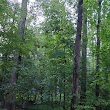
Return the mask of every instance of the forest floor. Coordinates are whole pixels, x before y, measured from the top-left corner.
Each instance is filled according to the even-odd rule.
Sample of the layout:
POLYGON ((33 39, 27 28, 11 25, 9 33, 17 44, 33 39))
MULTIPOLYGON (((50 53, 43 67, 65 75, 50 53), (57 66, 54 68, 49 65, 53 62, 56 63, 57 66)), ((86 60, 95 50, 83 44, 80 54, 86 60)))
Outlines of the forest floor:
POLYGON ((32 104, 30 105, 26 104, 25 108, 20 109, 20 108, 16 110, 63 110, 63 107, 60 105, 53 103, 55 104, 47 103, 42 103, 40 104, 32 104))
POLYGON ((47 105, 34 105, 36 106, 29 107, 29 109, 27 110, 63 110, 63 108, 61 107, 54 107, 52 108, 51 106, 47 105))

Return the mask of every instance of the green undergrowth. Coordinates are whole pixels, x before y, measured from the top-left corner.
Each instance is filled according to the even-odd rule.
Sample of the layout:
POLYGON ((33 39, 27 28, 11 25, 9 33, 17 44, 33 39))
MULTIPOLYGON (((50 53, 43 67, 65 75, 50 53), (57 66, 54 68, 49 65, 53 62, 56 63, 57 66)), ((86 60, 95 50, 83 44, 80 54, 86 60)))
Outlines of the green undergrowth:
POLYGON ((53 107, 52 109, 52 106, 46 105, 35 105, 31 107, 27 110, 63 110, 63 108, 61 107, 53 107))

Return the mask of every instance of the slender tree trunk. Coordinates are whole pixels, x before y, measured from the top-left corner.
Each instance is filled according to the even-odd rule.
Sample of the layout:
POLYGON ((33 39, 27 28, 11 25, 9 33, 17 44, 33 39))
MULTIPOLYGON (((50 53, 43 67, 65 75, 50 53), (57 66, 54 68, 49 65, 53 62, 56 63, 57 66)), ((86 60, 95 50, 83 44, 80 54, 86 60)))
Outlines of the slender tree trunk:
POLYGON ((54 98, 56 102, 57 100, 57 78, 56 78, 54 83, 55 85, 54 92, 55 90, 54 94, 55 98, 54 98))
POLYGON ((65 108, 66 102, 66 90, 65 86, 66 82, 65 81, 65 72, 64 75, 64 91, 63 95, 64 93, 63 100, 63 110, 66 110, 66 106, 65 108))
POLYGON ((43 102, 43 88, 41 88, 40 92, 40 96, 41 98, 40 99, 42 104, 43 102))
POLYGON ((80 49, 81 45, 80 47, 81 42, 81 38, 82 24, 82 10, 83 0, 79 0, 78 5, 78 17, 77 26, 77 30, 75 42, 74 58, 74 62, 73 73, 73 81, 72 86, 73 84, 72 93, 71 106, 71 110, 76 110, 76 107, 75 106, 77 102, 78 92, 78 87, 79 83, 78 85, 79 79, 80 65, 80 49))
MULTIPOLYGON (((66 84, 66 73, 65 75, 66 71, 64 71, 64 77, 63 81, 64 85, 64 91, 63 102, 64 100, 63 105, 63 110, 66 110, 66 105, 65 107, 66 103, 66 86, 65 88, 66 84)), ((65 52, 66 54, 65 48, 64 46, 64 66, 66 66, 66 57, 65 52)))
POLYGON ((48 102, 51 102, 50 96, 51 94, 50 90, 48 90, 48 102))
POLYGON ((61 90, 58 92, 60 92, 59 95, 59 104, 61 105, 62 100, 61 102, 62 99, 61 90))
POLYGON ((85 12, 83 14, 83 19, 84 17, 83 24, 83 30, 82 45, 82 59, 81 74, 81 88, 80 97, 80 101, 81 105, 85 105, 86 99, 86 81, 87 67, 86 68, 87 62, 87 11, 85 8, 85 12))
MULTIPOLYGON (((97 28, 97 41, 96 54, 96 79, 100 78, 99 77, 100 67, 100 30, 101 16, 101 4, 102 0, 98 0, 98 15, 97 28)), ((98 99, 100 94, 100 89, 99 84, 96 83, 96 91, 95 92, 97 100, 98 99)), ((100 110, 100 106, 98 106, 100 105, 96 106, 96 110, 100 110)))
POLYGON ((51 94, 51 102, 52 108, 54 108, 54 104, 53 95, 53 91, 51 94))
MULTIPOLYGON (((11 73, 11 77, 10 82, 13 88, 11 88, 11 89, 7 91, 6 96, 5 106, 6 110, 15 110, 15 106, 14 102, 15 104, 15 97, 16 99, 15 94, 14 88, 15 90, 14 84, 16 84, 17 78, 17 70, 18 64, 20 61, 19 60, 21 59, 18 59, 22 57, 18 55, 21 54, 19 52, 16 48, 14 51, 13 64, 12 70, 11 73)), ((27 1, 29 0, 22 0, 22 6, 21 15, 21 19, 18 31, 18 37, 19 37, 23 40, 24 40, 23 35, 24 37, 24 32, 26 20, 27 12, 27 1)))

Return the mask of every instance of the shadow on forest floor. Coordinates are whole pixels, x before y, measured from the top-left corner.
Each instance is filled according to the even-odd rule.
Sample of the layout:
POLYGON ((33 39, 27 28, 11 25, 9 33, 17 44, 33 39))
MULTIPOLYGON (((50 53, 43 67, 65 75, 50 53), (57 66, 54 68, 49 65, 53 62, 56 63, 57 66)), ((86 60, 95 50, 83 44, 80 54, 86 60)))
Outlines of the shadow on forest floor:
POLYGON ((56 103, 53 104, 48 102, 43 102, 45 103, 37 104, 31 104, 29 105, 28 103, 25 105, 26 106, 21 109, 18 107, 19 109, 16 110, 63 110, 63 108, 60 104, 56 103))
POLYGON ((57 107, 59 106, 55 107, 55 105, 52 109, 52 106, 41 104, 39 105, 35 105, 28 108, 27 110, 63 110, 63 108, 61 107, 57 107))

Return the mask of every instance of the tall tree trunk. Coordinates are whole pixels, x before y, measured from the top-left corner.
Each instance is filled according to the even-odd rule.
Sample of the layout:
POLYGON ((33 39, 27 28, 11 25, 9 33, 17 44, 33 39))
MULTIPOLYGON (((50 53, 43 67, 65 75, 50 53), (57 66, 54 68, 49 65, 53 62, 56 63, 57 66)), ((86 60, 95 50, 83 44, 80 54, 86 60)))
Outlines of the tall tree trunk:
MULTIPOLYGON (((11 77, 10 82, 13 88, 9 89, 6 94, 5 105, 6 110, 15 110, 15 106, 14 102, 15 104, 15 97, 16 99, 15 94, 14 88, 15 89, 13 85, 16 84, 17 78, 17 70, 18 64, 20 61, 21 56, 19 56, 20 54, 18 50, 16 49, 14 50, 13 65, 11 73, 11 77)), ((23 40, 24 40, 23 35, 24 37, 24 32, 26 20, 27 12, 27 1, 29 0, 22 0, 22 6, 21 15, 21 19, 20 24, 18 28, 18 37, 19 37, 23 40)))
POLYGON ((87 67, 86 68, 87 62, 87 9, 85 9, 83 15, 84 20, 83 21, 83 30, 82 45, 82 59, 81 63, 82 61, 81 72, 81 88, 80 97, 80 101, 81 105, 85 105, 86 99, 86 81, 87 67))
POLYGON ((63 110, 66 110, 66 106, 65 108, 66 102, 66 92, 65 83, 66 85, 65 73, 64 74, 64 82, 63 80, 64 86, 64 90, 63 95, 64 93, 63 98, 63 110))
MULTIPOLYGON (((102 0, 98 0, 98 11, 97 9, 98 15, 97 28, 97 41, 96 54, 96 79, 100 78, 99 77, 100 67, 100 30, 101 16, 101 4, 102 0)), ((97 100, 98 99, 100 94, 100 91, 99 84, 96 83, 96 91, 95 92, 97 100)), ((100 105, 96 106, 96 110, 100 110, 100 106, 98 106, 100 105)))
MULTIPOLYGON (((63 80, 64 86, 64 90, 63 95, 64 93, 63 100, 63 110, 66 110, 66 105, 65 107, 66 103, 66 71, 64 71, 63 80)), ((64 46, 64 63, 63 61, 64 65, 65 66, 66 66, 67 61, 66 60, 66 51, 64 46)), ((64 68, 65 68, 65 67, 64 67, 64 68)))
POLYGON ((78 93, 78 89, 79 83, 78 85, 79 79, 80 65, 80 49, 81 45, 80 47, 81 42, 81 38, 82 24, 82 10, 83 0, 79 0, 78 5, 78 17, 77 26, 77 30, 75 42, 74 58, 74 62, 73 73, 73 81, 72 86, 73 84, 72 93, 71 106, 71 110, 76 110, 76 107, 75 106, 77 102, 78 93))

